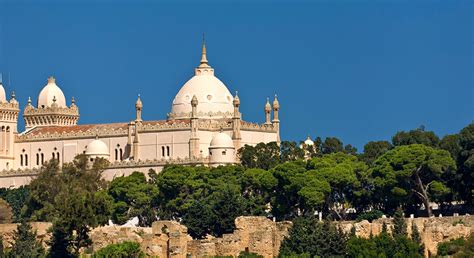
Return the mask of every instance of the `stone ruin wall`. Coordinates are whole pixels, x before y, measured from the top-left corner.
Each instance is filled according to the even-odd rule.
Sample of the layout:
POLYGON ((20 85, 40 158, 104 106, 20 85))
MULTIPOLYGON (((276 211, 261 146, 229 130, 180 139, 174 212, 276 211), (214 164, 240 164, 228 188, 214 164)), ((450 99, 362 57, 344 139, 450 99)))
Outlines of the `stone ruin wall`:
MULTIPOLYGON (((93 241, 92 249, 95 251, 110 244, 126 241, 134 241, 140 243, 143 251, 149 256, 182 258, 180 257, 231 256, 236 257, 240 252, 245 250, 268 257, 277 257, 281 242, 291 227, 291 222, 274 222, 264 217, 245 216, 236 218, 236 230, 231 234, 224 234, 221 238, 210 237, 200 240, 194 240, 188 235, 186 227, 174 221, 158 221, 153 223, 152 227, 132 227, 106 226, 93 229, 90 234, 93 241)), ((426 255, 436 253, 437 244, 445 241, 474 233, 474 216, 460 216, 456 217, 430 218, 421 218, 407 219, 408 232, 410 235, 412 222, 416 224, 426 248, 426 255)), ((381 232, 383 223, 387 224, 389 232, 393 226, 392 219, 378 219, 370 223, 366 221, 357 222, 351 221, 340 222, 340 225, 345 232, 350 232, 353 225, 356 230, 356 235, 369 238, 370 234, 376 235, 381 232)), ((52 223, 40 222, 33 222, 32 227, 37 231, 39 239, 45 243, 49 238, 47 231, 52 223)), ((4 244, 8 246, 12 239, 13 232, 16 228, 16 224, 0 224, 0 234, 4 236, 4 244)))
MULTIPOLYGON (((474 216, 465 215, 467 216, 442 217, 420 218, 406 218, 408 235, 411 236, 412 228, 412 223, 415 223, 420 233, 421 239, 425 246, 425 256, 427 257, 431 254, 436 254, 438 243, 461 237, 466 237, 473 233, 474 233, 474 216)), ((388 232, 391 232, 393 227, 392 219, 384 218, 375 220, 371 223, 367 221, 363 221, 355 223, 354 221, 345 221, 340 223, 340 224, 344 232, 350 232, 353 225, 355 226, 357 236, 367 238, 371 235, 378 235, 382 230, 383 223, 386 223, 388 232)))

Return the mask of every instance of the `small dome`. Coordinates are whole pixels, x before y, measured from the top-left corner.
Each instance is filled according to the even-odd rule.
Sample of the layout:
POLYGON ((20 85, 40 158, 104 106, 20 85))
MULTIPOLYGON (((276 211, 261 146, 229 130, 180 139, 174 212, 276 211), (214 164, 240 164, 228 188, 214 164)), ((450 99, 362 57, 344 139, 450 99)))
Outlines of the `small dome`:
POLYGON ((109 150, 107 145, 102 141, 98 139, 96 139, 89 143, 86 148, 85 154, 88 155, 98 156, 109 155, 109 150))
POLYGON ((304 142, 305 145, 310 146, 314 145, 314 143, 309 136, 308 136, 306 140, 304 142))
POLYGON ((54 77, 50 77, 47 84, 41 91, 38 97, 38 108, 40 108, 51 107, 53 103, 56 103, 58 107, 64 108, 67 107, 65 97, 61 89, 56 85, 54 77))
POLYGON ((234 148, 234 146, 232 138, 228 135, 222 132, 220 132, 214 136, 210 143, 210 148, 234 148))
POLYGON ((7 102, 6 97, 6 93, 4 88, 1 82, 0 83, 0 103, 4 103, 7 102))

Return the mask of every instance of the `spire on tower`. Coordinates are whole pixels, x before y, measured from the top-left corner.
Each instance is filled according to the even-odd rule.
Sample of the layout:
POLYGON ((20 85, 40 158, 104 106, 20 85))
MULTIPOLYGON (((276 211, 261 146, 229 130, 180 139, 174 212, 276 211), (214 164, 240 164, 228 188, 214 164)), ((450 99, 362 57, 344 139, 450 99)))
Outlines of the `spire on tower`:
POLYGON ((206 50, 205 35, 203 32, 202 45, 202 51, 200 63, 199 67, 209 67, 206 52, 206 50))

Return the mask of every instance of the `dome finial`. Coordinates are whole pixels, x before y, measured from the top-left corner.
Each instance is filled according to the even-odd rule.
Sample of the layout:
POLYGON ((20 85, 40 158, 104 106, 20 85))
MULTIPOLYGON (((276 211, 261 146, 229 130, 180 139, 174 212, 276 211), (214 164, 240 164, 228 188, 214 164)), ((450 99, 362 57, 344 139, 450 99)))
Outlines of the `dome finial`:
POLYGON ((51 77, 48 77, 48 83, 55 83, 55 78, 53 76, 49 76, 51 77))
POLYGON ((200 66, 208 66, 208 62, 206 52, 206 50, 205 35, 203 32, 202 41, 202 52, 201 57, 200 66))

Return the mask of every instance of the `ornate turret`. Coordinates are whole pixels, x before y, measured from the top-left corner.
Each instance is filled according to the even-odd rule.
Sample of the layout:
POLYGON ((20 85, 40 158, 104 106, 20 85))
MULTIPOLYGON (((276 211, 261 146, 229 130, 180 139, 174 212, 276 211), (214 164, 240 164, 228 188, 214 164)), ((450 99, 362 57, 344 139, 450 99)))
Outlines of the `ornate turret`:
POLYGON ((143 105, 140 97, 140 93, 138 96, 138 98, 135 105, 136 111, 136 122, 140 122, 142 121, 142 117, 141 119, 143 105))
POLYGON ((241 115, 239 111, 240 104, 240 100, 238 96, 238 92, 236 91, 233 102, 234 108, 234 113, 232 121, 232 127, 233 131, 232 136, 233 143, 236 150, 240 149, 241 143, 241 115))
POLYGON ((139 144, 140 144, 139 135, 139 127, 140 123, 135 123, 134 125, 135 137, 134 135, 133 146, 133 159, 136 161, 140 159, 139 144))
POLYGON ((271 124, 271 112, 272 108, 269 101, 269 99, 267 96, 267 102, 266 102, 264 110, 265 114, 265 124, 271 124))
POLYGON ((274 127, 277 132, 277 143, 279 146, 280 142, 280 131, 279 124, 280 122, 278 113, 280 108, 279 102, 277 98, 277 97, 276 93, 275 96, 273 103, 274 119, 273 117, 272 123, 274 127))
POLYGON ((200 140, 198 130, 198 119, 197 112, 198 100, 197 98, 194 94, 191 100, 192 111, 191 114, 191 125, 190 123, 191 128, 191 132, 189 144, 189 154, 190 158, 194 158, 199 157, 199 144, 200 140))
POLYGON ((79 118, 79 110, 75 103, 74 98, 72 99, 71 106, 67 107, 64 95, 60 88, 56 85, 56 81, 54 77, 49 77, 47 85, 43 88, 38 97, 38 104, 36 108, 31 104, 31 99, 29 99, 28 105, 25 107, 23 116, 25 121, 25 125, 26 129, 36 126, 67 126, 76 125, 79 118))

